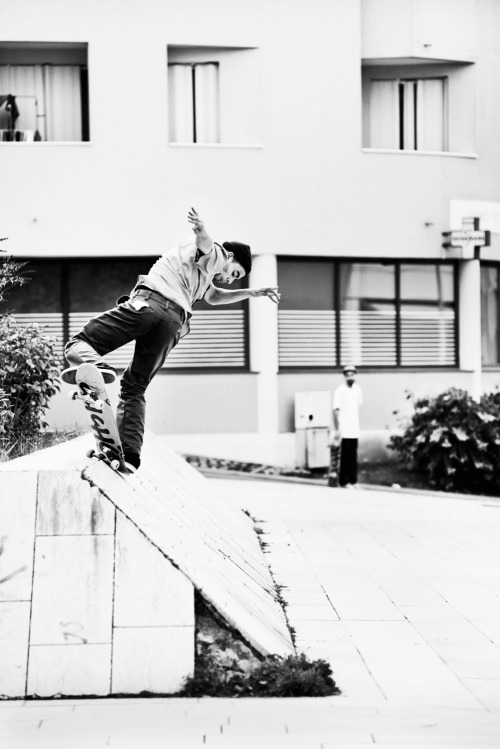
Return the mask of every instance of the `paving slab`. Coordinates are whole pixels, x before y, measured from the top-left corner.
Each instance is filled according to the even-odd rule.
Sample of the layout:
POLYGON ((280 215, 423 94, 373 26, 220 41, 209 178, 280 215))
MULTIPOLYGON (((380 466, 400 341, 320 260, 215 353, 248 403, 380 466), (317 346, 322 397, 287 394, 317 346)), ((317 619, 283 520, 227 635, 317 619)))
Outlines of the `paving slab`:
POLYGON ((350 492, 324 487, 246 480, 211 480, 211 487, 222 503, 242 508, 260 520, 266 557, 288 605, 287 616, 297 632, 297 646, 311 657, 329 660, 342 694, 328 698, 274 699, 111 699, 14 702, 0 703, 0 749, 107 747, 154 749, 167 746, 183 749, 198 747, 325 749, 392 747, 432 748, 500 746, 500 606, 499 501, 387 491, 350 492))

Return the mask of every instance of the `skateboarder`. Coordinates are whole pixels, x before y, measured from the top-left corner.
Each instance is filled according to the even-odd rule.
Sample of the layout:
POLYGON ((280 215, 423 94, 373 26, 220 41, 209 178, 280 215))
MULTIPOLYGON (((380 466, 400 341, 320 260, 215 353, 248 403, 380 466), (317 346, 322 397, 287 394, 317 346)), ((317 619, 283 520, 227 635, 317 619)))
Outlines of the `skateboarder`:
POLYGON ((350 488, 357 488, 357 459, 358 441, 360 432, 359 419, 359 408, 363 401, 361 388, 356 382, 357 370, 354 365, 346 365, 342 370, 346 381, 334 390, 333 403, 334 439, 340 441, 340 460, 339 483, 341 487, 350 488))
POLYGON ((62 372, 62 380, 74 384, 76 368, 85 361, 96 364, 102 372, 105 382, 113 382, 117 373, 101 357, 135 339, 136 343, 132 361, 122 376, 117 413, 117 422, 127 464, 134 468, 139 468, 145 421, 145 390, 179 339, 188 333, 193 304, 202 299, 213 305, 228 304, 255 297, 267 297, 277 304, 280 298, 277 287, 253 288, 229 290, 214 285, 213 281, 229 285, 251 272, 252 262, 251 250, 248 245, 236 241, 214 242, 207 232, 203 221, 193 207, 187 214, 195 236, 181 243, 158 259, 146 276, 140 276, 129 297, 119 298, 116 307, 91 320, 67 344, 65 352, 70 367, 62 372))

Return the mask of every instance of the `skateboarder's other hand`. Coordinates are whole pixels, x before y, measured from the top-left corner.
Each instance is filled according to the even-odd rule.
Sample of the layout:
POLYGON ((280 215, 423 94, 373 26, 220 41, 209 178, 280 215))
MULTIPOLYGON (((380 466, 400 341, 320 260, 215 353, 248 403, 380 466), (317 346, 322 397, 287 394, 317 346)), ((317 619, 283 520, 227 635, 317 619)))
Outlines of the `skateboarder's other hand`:
POLYGON ((204 223, 203 221, 195 209, 192 206, 188 213, 188 220, 192 225, 193 230, 196 234, 202 231, 204 223))
POLYGON ((278 290, 280 288, 277 286, 275 287, 267 287, 253 290, 255 296, 265 296, 267 297, 277 304, 281 300, 281 295, 278 290))

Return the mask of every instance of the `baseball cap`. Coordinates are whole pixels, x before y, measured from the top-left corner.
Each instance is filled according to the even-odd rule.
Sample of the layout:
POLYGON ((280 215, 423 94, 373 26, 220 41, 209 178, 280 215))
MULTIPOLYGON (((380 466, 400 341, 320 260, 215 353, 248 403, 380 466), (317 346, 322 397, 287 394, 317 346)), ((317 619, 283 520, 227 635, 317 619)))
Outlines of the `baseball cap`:
POLYGON ((357 370, 355 366, 351 364, 347 365, 345 365, 342 370, 344 374, 347 374, 348 372, 352 372, 356 374, 357 374, 357 370))

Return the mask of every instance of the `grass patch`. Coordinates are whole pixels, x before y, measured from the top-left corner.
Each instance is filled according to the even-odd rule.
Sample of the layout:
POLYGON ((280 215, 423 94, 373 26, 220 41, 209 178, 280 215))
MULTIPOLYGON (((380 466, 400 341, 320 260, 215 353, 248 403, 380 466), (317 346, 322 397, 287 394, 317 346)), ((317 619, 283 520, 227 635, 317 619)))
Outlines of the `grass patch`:
POLYGON ((0 440, 0 462, 6 462, 15 458, 22 457, 32 453, 70 440, 83 434, 85 430, 76 426, 73 430, 56 431, 45 431, 34 437, 29 438, 21 437, 11 444, 4 440, 0 440))

